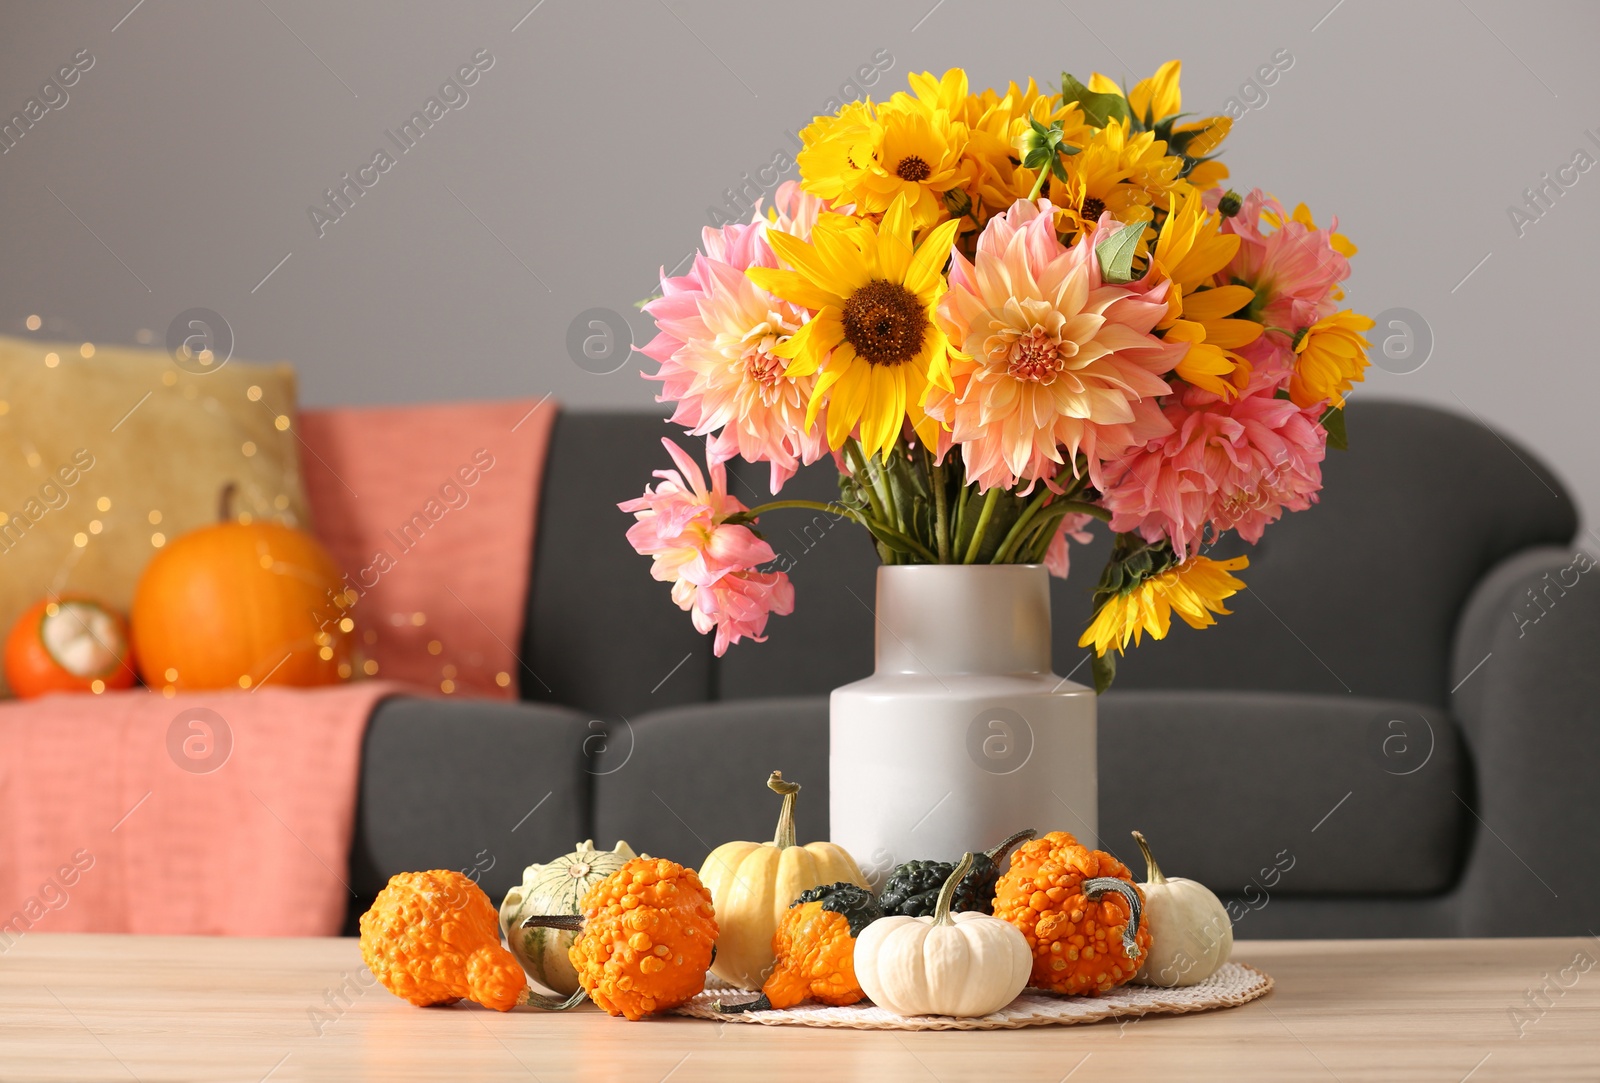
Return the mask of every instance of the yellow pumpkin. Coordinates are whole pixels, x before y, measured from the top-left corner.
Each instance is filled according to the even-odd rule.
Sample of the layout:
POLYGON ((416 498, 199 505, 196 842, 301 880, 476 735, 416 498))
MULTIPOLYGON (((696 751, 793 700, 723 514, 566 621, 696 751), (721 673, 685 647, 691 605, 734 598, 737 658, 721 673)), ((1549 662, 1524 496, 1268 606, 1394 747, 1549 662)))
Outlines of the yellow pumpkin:
POLYGON ((856 861, 842 847, 826 842, 797 845, 793 810, 800 786, 774 771, 769 778, 767 786, 784 798, 773 842, 727 842, 711 852, 699 873, 701 881, 711 892, 720 933, 712 972, 725 981, 744 989, 759 989, 774 965, 773 937, 779 923, 794 900, 806 890, 844 881, 868 888, 856 861))

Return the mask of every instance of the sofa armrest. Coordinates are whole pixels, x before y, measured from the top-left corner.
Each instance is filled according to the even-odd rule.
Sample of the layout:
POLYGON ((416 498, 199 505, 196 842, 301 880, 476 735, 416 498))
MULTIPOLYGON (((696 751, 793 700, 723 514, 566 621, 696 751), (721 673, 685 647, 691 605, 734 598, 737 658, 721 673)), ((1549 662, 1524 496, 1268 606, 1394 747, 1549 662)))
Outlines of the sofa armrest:
POLYGON ((1537 548, 1523 552, 1499 564, 1476 587, 1456 630, 1452 671, 1452 707, 1465 732, 1475 765, 1476 793, 1458 795, 1479 820, 1461 888, 1461 935, 1579 935, 1595 927, 1594 899, 1600 894, 1600 835, 1593 827, 1600 810, 1600 581, 1600 561, 1577 549, 1537 548))
POLYGON ((565 853, 591 834, 592 734, 587 715, 552 705, 397 696, 380 703, 369 723, 362 751, 360 786, 348 878, 352 895, 344 932, 355 934, 357 920, 394 872, 443 868, 463 871, 477 879, 497 908, 506 890, 520 882, 525 866, 565 853))

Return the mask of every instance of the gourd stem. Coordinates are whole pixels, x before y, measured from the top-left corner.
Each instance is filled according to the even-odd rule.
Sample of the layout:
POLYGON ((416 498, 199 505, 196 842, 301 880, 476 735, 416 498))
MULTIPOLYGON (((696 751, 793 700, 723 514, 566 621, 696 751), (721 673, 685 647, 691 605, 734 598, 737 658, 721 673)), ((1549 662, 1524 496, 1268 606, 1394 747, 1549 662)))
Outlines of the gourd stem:
POLYGON ((1029 828, 1018 831, 993 848, 986 852, 987 858, 996 864, 1022 842, 1036 836, 1036 829, 1029 828))
POLYGON ((1098 877, 1084 880, 1081 885, 1082 894, 1091 900, 1098 900, 1109 892, 1115 892, 1123 897, 1129 908, 1129 918, 1123 927, 1123 953, 1130 961, 1138 959, 1141 953, 1136 939, 1142 922, 1142 901, 1137 891, 1130 882, 1114 877, 1098 877))
POLYGON ((1156 861, 1142 832, 1135 830, 1131 833, 1142 853, 1147 865, 1147 881, 1152 884, 1166 884, 1167 880, 1156 861))
POLYGON ((773 845, 780 850, 796 846, 796 833, 794 819, 794 808, 797 795, 801 788, 800 784, 784 780, 780 771, 774 771, 770 775, 767 786, 784 797, 779 817, 773 845))
POLYGON ((234 521, 234 502, 238 487, 234 481, 227 481, 221 488, 218 500, 218 522, 226 524, 234 521))
POLYGON ((524 990, 517 1003, 527 1005, 550 1011, 563 1011, 576 1006, 586 998, 586 992, 581 988, 565 999, 547 996, 528 987, 524 990))
POLYGON ((522 928, 551 928, 568 931, 581 932, 584 926, 584 919, 582 915, 533 915, 526 918, 522 923, 522 928))
POLYGON ((739 1004, 725 1005, 719 1000, 714 1003, 714 1010, 724 1014, 733 1014, 754 1011, 761 1011, 770 1010, 773 1006, 765 993, 763 993, 754 1000, 739 1004))
POLYGON ((954 924, 950 914, 954 894, 960 882, 971 868, 974 857, 973 852, 966 852, 942 887, 936 903, 933 921, 935 927, 954 924))

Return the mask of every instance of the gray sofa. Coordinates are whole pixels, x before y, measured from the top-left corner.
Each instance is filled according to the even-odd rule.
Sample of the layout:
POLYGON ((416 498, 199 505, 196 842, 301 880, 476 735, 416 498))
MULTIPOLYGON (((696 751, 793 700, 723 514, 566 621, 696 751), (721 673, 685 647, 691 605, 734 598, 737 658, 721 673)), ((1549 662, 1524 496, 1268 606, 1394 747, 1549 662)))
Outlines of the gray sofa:
MULTIPOLYGON (((1600 577, 1576 546, 1577 514, 1560 481, 1530 454, 1471 421, 1420 406, 1356 401, 1347 413, 1351 451, 1329 453, 1321 505, 1276 524, 1250 553, 1249 589, 1233 600, 1234 614, 1203 633, 1180 627, 1164 642, 1132 651, 1100 710, 1101 844, 1139 870, 1131 828, 1149 836, 1169 874, 1198 877, 1229 900, 1239 937, 1556 935, 1600 930, 1600 577)), ((697 865, 717 843, 770 836, 776 807, 763 782, 774 767, 803 784, 798 821, 802 839, 827 836, 828 691, 871 670, 875 555, 858 529, 805 513, 773 514, 763 526, 770 543, 793 559, 796 613, 771 621, 769 642, 738 644, 719 660, 622 537, 629 519, 617 510, 666 462, 658 440, 671 432, 655 415, 564 413, 555 427, 533 560, 518 704, 393 698, 376 710, 366 738, 357 828, 350 860, 351 924, 393 871, 437 867, 472 869, 496 900, 530 862, 546 860, 588 837, 697 865)), ((1104 535, 1073 559, 1078 574, 1053 586, 1056 672, 1088 676, 1077 641, 1106 543, 1104 535)), ((827 500, 837 493, 827 462, 802 472, 783 493, 827 500)), ((749 504, 765 494, 766 469, 736 463, 729 484, 749 504)), ((1059 827, 1052 809, 1040 808, 1035 828, 1059 827)))

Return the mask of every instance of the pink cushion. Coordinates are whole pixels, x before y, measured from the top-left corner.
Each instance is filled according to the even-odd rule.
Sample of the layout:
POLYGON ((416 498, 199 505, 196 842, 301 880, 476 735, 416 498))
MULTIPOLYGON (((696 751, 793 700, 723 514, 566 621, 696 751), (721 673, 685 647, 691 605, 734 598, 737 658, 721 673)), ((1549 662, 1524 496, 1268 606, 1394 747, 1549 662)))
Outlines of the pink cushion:
POLYGON ((544 460, 557 406, 546 400, 507 401, 305 411, 299 419, 303 472, 316 532, 346 572, 346 584, 360 596, 352 613, 357 627, 357 644, 367 673, 444 692, 507 699, 516 697, 521 639, 544 460))

